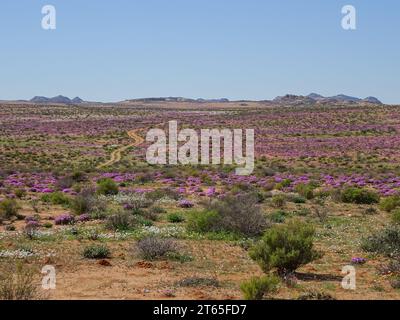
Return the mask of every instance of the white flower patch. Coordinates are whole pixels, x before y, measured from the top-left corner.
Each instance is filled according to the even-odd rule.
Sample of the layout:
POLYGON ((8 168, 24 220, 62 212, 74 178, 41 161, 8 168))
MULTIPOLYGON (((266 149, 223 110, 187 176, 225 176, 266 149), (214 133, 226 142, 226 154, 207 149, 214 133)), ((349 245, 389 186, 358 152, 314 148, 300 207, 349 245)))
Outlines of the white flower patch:
POLYGON ((160 228, 155 226, 144 226, 141 231, 140 233, 145 236, 151 236, 170 237, 177 238, 182 237, 185 235, 186 231, 183 227, 175 226, 169 226, 160 228))
POLYGON ((130 235, 129 233, 125 232, 118 232, 114 233, 100 233, 98 236, 99 239, 112 240, 122 240, 127 239, 130 235))
POLYGON ((36 254, 34 252, 26 250, 4 250, 0 251, 0 258, 11 258, 24 259, 30 257, 36 256, 36 254))
POLYGON ((35 252, 31 250, 19 249, 15 250, 1 250, 0 253, 0 258, 24 259, 32 257, 52 257, 56 256, 56 254, 54 250, 52 250, 44 252, 35 252))
POLYGON ((161 205, 168 205, 175 204, 177 201, 168 197, 164 197, 156 201, 156 204, 161 205))

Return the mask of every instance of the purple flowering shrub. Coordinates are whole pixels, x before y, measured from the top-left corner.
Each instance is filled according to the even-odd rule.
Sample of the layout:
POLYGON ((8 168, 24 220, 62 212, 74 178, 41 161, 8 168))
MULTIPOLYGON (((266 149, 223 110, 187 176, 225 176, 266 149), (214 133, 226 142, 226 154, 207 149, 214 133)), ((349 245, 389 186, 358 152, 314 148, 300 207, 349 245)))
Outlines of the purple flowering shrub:
POLYGON ((360 257, 354 257, 351 259, 351 263, 355 265, 361 265, 366 263, 368 261, 364 258, 360 257))
POLYGON ((74 224, 75 220, 74 216, 73 216, 70 214, 63 214, 59 216, 54 219, 56 225, 67 225, 74 224))
POLYGON ((88 214, 83 214, 79 216, 76 219, 77 222, 85 222, 90 221, 90 215, 88 214))
POLYGON ((182 199, 179 203, 179 207, 182 208, 190 208, 194 207, 194 205, 191 201, 184 199, 183 201, 182 199))

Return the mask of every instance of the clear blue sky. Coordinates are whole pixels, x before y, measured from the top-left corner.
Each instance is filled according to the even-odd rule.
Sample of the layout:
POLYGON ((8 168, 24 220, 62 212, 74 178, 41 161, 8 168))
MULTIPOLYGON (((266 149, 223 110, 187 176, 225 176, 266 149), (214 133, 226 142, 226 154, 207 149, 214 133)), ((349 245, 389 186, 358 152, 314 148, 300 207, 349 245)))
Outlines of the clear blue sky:
POLYGON ((0 0, 0 99, 28 99, 36 95, 54 96, 60 94, 72 97, 79 96, 87 100, 114 101, 130 98, 161 96, 176 96, 214 98, 225 97, 232 99, 269 99, 286 93, 307 94, 313 91, 326 95, 342 93, 363 97, 373 94, 387 103, 400 103, 400 1, 396 0, 190 0, 45 0, 0 0), (341 7, 351 3, 357 8, 358 30, 346 31, 341 28, 341 7), (57 10, 57 30, 44 32, 41 27, 41 7, 47 4, 53 4, 57 10))

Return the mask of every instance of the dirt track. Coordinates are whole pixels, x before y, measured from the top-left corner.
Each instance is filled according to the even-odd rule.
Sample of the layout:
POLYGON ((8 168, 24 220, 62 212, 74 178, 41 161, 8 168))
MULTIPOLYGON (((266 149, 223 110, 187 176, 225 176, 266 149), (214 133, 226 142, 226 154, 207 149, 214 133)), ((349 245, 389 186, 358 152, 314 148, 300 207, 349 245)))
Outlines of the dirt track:
POLYGON ((140 130, 136 129, 135 130, 131 130, 127 132, 128 136, 135 141, 133 143, 126 146, 124 146, 116 150, 111 153, 110 160, 96 167, 99 169, 109 166, 110 166, 120 161, 122 156, 122 153, 129 149, 129 148, 138 146, 144 142, 144 139, 136 133, 140 130))

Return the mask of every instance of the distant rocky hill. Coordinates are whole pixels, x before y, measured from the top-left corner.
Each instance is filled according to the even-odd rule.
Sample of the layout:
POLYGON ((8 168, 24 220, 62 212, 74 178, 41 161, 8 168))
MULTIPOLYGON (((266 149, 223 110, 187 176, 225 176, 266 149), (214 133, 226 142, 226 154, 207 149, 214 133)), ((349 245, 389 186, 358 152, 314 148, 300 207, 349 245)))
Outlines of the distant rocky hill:
MULTIPOLYGON (((121 104, 154 103, 173 102, 180 103, 224 103, 235 102, 239 103, 250 102, 258 102, 270 105, 295 106, 307 105, 305 106, 332 104, 374 104, 378 105, 383 103, 375 97, 370 96, 363 99, 342 94, 328 97, 315 93, 312 93, 306 96, 301 95, 287 94, 283 96, 279 96, 272 100, 253 101, 249 100, 231 101, 227 98, 213 99, 207 99, 201 98, 195 99, 180 97, 155 97, 125 100, 117 103, 121 104)), ((91 104, 102 104, 102 102, 89 102, 77 97, 71 99, 65 96, 60 95, 52 98, 41 96, 36 96, 28 101, 25 100, 9 101, 14 103, 18 102, 23 103, 48 104, 91 104)), ((116 103, 110 102, 111 105, 116 103)))
POLYGON ((369 97, 362 99, 355 97, 349 96, 342 94, 330 97, 325 97, 316 93, 312 93, 307 96, 296 95, 288 94, 284 96, 279 96, 271 102, 279 104, 296 105, 304 105, 321 104, 334 103, 357 104, 365 103, 378 104, 383 104, 380 100, 374 97, 369 97))
POLYGON ((131 99, 123 101, 123 103, 138 102, 198 102, 203 103, 201 102, 207 103, 214 102, 218 103, 223 102, 229 102, 229 99, 224 98, 218 99, 206 99, 198 98, 200 99, 195 99, 180 97, 160 97, 156 98, 147 98, 131 99))
POLYGON ((79 104, 84 102, 81 98, 77 97, 70 99, 70 98, 60 95, 52 98, 51 98, 40 96, 36 96, 30 100, 30 102, 37 103, 48 103, 67 104, 79 104))

